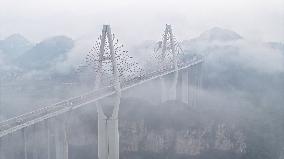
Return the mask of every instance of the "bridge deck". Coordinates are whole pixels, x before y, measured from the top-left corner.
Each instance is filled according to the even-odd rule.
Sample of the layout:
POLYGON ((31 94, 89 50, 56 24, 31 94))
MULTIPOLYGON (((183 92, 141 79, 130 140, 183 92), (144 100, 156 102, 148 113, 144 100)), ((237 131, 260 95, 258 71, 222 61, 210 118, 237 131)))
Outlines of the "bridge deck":
MULTIPOLYGON (((109 86, 101 89, 90 92, 84 95, 72 98, 55 104, 51 106, 44 107, 17 117, 12 118, 2 122, 0 122, 0 138, 7 135, 30 126, 48 119, 65 113, 72 110, 77 109, 81 107, 99 100, 112 95, 116 93, 113 87, 109 86)), ((168 69, 163 71, 158 71, 149 73, 144 76, 138 77, 131 80, 127 81, 121 85, 122 89, 120 90, 124 91, 142 84, 161 77, 172 73, 176 71, 172 69, 168 69)), ((186 63, 177 70, 182 70, 193 66, 203 62, 202 58, 197 60, 186 63)))

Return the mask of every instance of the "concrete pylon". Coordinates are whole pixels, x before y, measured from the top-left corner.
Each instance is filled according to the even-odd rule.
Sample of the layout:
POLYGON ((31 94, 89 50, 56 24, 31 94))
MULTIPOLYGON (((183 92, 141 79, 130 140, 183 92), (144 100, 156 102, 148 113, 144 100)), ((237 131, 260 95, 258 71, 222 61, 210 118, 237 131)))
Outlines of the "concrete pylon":
POLYGON ((166 60, 167 56, 167 51, 172 55, 168 55, 170 56, 172 63, 171 67, 173 67, 175 71, 174 73, 173 80, 170 84, 166 82, 166 77, 161 77, 161 102, 164 102, 168 100, 176 100, 177 98, 177 91, 178 71, 178 67, 177 48, 177 44, 174 38, 171 25, 166 24, 166 28, 164 32, 162 41, 160 43, 159 48, 155 49, 157 53, 157 51, 161 48, 161 59, 159 59, 161 63, 159 64, 162 66, 160 66, 162 70, 167 67, 168 64, 166 60))
POLYGON ((102 64, 104 60, 110 60, 112 67, 112 75, 114 80, 113 82, 115 91, 116 91, 113 111, 110 117, 106 116, 104 112, 100 103, 98 102, 96 103, 97 107, 98 117, 98 159, 119 159, 119 142, 118 119, 118 115, 120 102, 121 92, 120 86, 119 75, 115 54, 111 29, 109 25, 104 25, 103 28, 101 37, 100 48, 97 72, 95 89, 99 89, 101 84, 102 68, 102 64), (108 55, 105 54, 107 47, 108 49, 108 55), (108 44, 108 46, 105 45, 108 44))

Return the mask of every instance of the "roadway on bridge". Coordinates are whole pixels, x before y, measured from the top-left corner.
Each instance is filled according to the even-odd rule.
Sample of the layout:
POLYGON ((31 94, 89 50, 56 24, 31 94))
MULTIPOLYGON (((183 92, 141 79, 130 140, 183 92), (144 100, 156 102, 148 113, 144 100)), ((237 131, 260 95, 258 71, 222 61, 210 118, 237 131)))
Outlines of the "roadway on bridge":
MULTIPOLYGON (((44 107, 17 117, 9 119, 0 123, 0 138, 7 135, 25 128, 35 124, 57 116, 65 113, 72 110, 77 109, 86 105, 97 101, 115 94, 115 90, 112 86, 108 86, 98 90, 93 91, 81 96, 76 97, 54 104, 51 106, 44 107)), ((145 74, 146 75, 136 77, 121 84, 121 91, 124 91, 142 84, 172 73, 176 71, 172 68, 162 70, 153 72, 145 74)), ((180 66, 178 70, 186 69, 198 64, 202 63, 204 61, 201 59, 196 59, 198 60, 191 61, 180 66)))

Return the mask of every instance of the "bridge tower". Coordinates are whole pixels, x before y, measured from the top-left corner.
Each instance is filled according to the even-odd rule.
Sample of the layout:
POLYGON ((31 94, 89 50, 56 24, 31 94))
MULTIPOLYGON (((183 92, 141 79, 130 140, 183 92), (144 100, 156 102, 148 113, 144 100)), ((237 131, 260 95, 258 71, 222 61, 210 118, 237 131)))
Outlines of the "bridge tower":
POLYGON ((101 85, 103 64, 104 61, 111 61, 113 80, 114 88, 116 93, 113 111, 111 116, 109 117, 106 116, 99 102, 96 103, 97 107, 98 117, 98 159, 119 159, 119 143, 118 120, 118 114, 120 102, 121 92, 120 84, 119 79, 117 63, 115 57, 113 41, 113 36, 111 32, 111 29, 109 25, 104 25, 103 27, 102 34, 100 38, 99 55, 96 79, 95 89, 99 89, 101 85))
POLYGON ((134 77, 142 71, 141 67, 134 61, 132 57, 128 55, 128 51, 123 50, 123 45, 119 44, 118 40, 116 39, 114 34, 111 33, 111 29, 109 25, 104 25, 103 27, 101 36, 99 37, 91 51, 87 54, 86 61, 89 67, 93 68, 95 72, 96 76, 95 83, 95 90, 99 89, 103 86, 109 86, 113 87, 115 92, 112 112, 110 116, 107 116, 102 107, 102 105, 100 102, 96 102, 97 107, 98 119, 98 159, 119 159, 119 141, 118 120, 118 116, 120 103, 121 93, 121 84, 134 77))
POLYGON ((171 25, 166 24, 166 27, 161 41, 158 42, 156 47, 154 50, 156 58, 158 59, 161 71, 165 70, 166 69, 173 69, 175 70, 174 74, 173 81, 172 83, 166 83, 166 77, 162 77, 161 80, 161 102, 164 102, 168 100, 176 100, 177 96, 177 92, 178 72, 178 54, 180 53, 181 49, 173 34, 172 28, 171 25), (165 86, 169 85, 169 87, 168 88, 165 86))

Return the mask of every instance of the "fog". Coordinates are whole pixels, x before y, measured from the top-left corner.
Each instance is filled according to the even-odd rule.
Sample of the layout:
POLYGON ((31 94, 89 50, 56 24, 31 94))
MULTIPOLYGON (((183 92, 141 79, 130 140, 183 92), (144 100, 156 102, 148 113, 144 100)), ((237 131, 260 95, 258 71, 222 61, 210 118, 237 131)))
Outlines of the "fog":
POLYGON ((115 33, 121 33, 120 38, 129 44, 134 42, 137 43, 147 40, 156 39, 160 36, 160 30, 167 22, 173 25, 180 40, 184 40, 198 35, 202 32, 215 26, 231 29, 250 39, 260 39, 266 41, 284 41, 284 31, 283 27, 284 23, 283 17, 284 13, 283 9, 284 3, 282 0, 237 0, 217 0, 213 1, 209 0, 157 0, 153 1, 147 0, 143 1, 135 0, 124 0, 120 1, 110 0, 75 0, 71 1, 63 0, 59 1, 53 0, 47 1, 39 0, 16 1, 18 0, 1 0, 0 17, 1 26, 0 29, 0 37, 4 37, 14 33, 20 33, 24 35, 32 41, 36 42, 55 35, 68 35, 74 39, 89 38, 97 37, 102 24, 111 24, 115 33))
MULTIPOLYGON (((177 100, 161 101, 163 80, 168 92, 174 78, 172 74, 159 78, 122 92, 119 116, 120 148, 120 158, 143 159, 157 159, 161 158, 178 159, 192 158, 199 159, 219 158, 242 159, 284 159, 284 98, 284 0, 238 0, 204 0, 198 1, 188 0, 154 1, 124 0, 120 1, 110 0, 103 1, 79 0, 70 1, 64 0, 59 1, 53 0, 48 1, 36 0, 18 1, 14 0, 6 1, 0 0, 0 121, 77 96, 90 92, 95 88, 95 72, 87 66, 86 57, 100 35, 103 24, 111 24, 112 31, 134 61, 143 69, 142 74, 159 69, 159 62, 154 56, 154 49, 161 40, 166 24, 172 24, 175 37, 182 48, 179 61, 190 61, 198 57, 204 57, 204 63, 179 72, 177 88, 177 100), (181 100, 182 78, 188 72, 188 103, 181 100)), ((95 102, 47 121, 50 125, 52 158, 64 158, 56 150, 64 141, 64 128, 68 129, 69 159, 78 158, 90 159, 97 156, 97 111, 95 102)), ((27 128, 28 159, 37 154, 41 158, 46 158, 46 125, 42 123, 27 128)), ((4 159, 17 159, 23 156, 21 130, 3 138, 6 145, 3 152, 0 144, 0 158, 4 155, 4 159)), ((113 107, 114 100, 112 96, 99 101, 106 113, 109 117, 113 107)), ((102 83, 108 81, 103 79, 102 83)))

